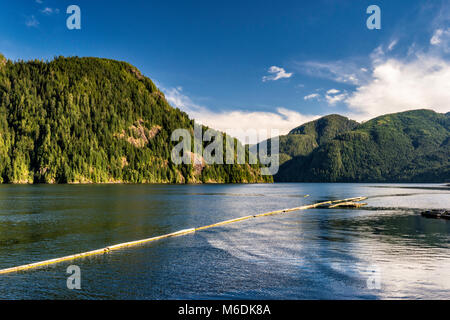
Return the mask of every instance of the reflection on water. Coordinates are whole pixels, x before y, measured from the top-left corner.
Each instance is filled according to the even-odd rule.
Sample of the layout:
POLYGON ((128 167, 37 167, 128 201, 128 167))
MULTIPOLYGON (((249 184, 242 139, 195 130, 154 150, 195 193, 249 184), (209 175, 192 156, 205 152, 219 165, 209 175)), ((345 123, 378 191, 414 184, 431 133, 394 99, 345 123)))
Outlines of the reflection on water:
POLYGON ((141 246, 25 272, 0 276, 0 298, 77 299, 161 299, 174 298, 309 299, 450 298, 450 221, 423 218, 419 214, 420 209, 437 208, 450 208, 450 192, 433 185, 315 184, 277 184, 271 185, 119 185, 0 186, 0 269, 90 250, 121 242, 140 239, 188 228, 201 226, 227 219, 326 200, 369 195, 367 208, 347 210, 339 209, 315 209, 249 220, 180 237, 168 239, 141 246), (66 288, 66 267, 76 263, 82 270, 82 289, 77 292, 66 288), (379 286, 371 289, 367 282, 373 278, 379 286))

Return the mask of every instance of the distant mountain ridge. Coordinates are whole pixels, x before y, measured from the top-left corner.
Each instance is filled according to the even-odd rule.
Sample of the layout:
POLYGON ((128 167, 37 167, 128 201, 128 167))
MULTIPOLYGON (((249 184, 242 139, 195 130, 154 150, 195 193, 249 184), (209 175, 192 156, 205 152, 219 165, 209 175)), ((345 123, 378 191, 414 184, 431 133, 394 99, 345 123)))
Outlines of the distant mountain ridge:
POLYGON ((385 115, 370 120, 361 124, 338 115, 330 115, 305 124, 294 129, 287 135, 280 137, 280 169, 273 179, 277 182, 443 182, 450 181, 450 113, 440 114, 430 110, 413 110, 404 112, 385 115))

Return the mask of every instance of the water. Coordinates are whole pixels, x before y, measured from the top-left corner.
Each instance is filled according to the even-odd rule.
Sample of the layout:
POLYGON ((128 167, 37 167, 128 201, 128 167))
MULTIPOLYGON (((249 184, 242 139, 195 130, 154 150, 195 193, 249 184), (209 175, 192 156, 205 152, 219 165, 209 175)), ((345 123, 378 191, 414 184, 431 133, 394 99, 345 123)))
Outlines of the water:
POLYGON ((419 214, 421 208, 450 208, 450 191, 437 185, 373 184, 262 184, 258 185, 34 185, 30 186, 0 185, 0 269, 91 250, 122 242, 141 239, 233 218, 312 203, 318 201, 368 195, 368 208, 347 210, 339 209, 315 209, 254 219, 155 242, 140 246, 15 274, 0 275, 0 299, 387 299, 391 298, 422 299, 450 299, 450 221, 423 218, 419 214), (68 290, 66 268, 74 263, 81 268, 81 290, 68 290))

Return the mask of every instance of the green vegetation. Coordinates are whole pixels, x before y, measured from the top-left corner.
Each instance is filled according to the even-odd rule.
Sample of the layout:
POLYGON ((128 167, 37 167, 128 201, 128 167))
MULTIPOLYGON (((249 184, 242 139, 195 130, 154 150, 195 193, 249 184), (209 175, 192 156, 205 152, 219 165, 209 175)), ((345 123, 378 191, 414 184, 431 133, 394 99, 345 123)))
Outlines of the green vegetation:
POLYGON ((50 62, 35 61, 23 62, 11 62, 0 55, 0 182, 7 183, 110 183, 114 182, 135 183, 192 183, 209 182, 232 183, 271 182, 272 178, 259 175, 259 165, 174 165, 171 159, 171 151, 176 142, 170 142, 170 136, 174 129, 186 128, 193 132, 194 122, 183 112, 170 106, 160 90, 129 63, 97 58, 69 58, 59 57, 50 62))
MULTIPOLYGON (((206 165, 175 165, 171 160, 171 152, 176 142, 170 142, 170 135, 175 129, 186 128, 193 134, 194 123, 184 112, 171 107, 153 82, 128 63, 98 58, 69 58, 59 57, 50 62, 34 61, 10 61, 0 54, 0 183, 235 183, 272 182, 272 177, 259 175, 259 165, 206 165)), ((442 182, 450 180, 450 113, 439 114, 429 110, 415 110, 406 112, 381 116, 361 124, 338 115, 330 115, 297 127, 287 135, 280 137, 280 169, 274 181, 405 182, 442 182)), ((246 151, 247 162, 249 147, 246 151)))
POLYGON ((312 151, 322 144, 329 141, 341 133, 355 128, 358 124, 357 122, 336 114, 332 114, 321 118, 317 120, 306 123, 290 131, 288 135, 280 136, 280 140, 279 144, 280 148, 280 165, 293 158, 296 157, 309 155, 312 151))
POLYGON ((450 180, 450 113, 444 114, 436 113, 430 110, 414 110, 405 112, 381 116, 359 125, 340 117, 340 121, 323 122, 323 118, 293 130, 288 136, 299 134, 304 136, 300 139, 316 141, 317 146, 311 150, 302 146, 295 150, 291 150, 292 146, 283 145, 288 139, 280 140, 280 147, 282 153, 287 151, 290 159, 282 164, 278 173, 275 177, 275 181, 352 182, 445 182, 450 180), (325 126, 319 124, 321 121, 325 126))

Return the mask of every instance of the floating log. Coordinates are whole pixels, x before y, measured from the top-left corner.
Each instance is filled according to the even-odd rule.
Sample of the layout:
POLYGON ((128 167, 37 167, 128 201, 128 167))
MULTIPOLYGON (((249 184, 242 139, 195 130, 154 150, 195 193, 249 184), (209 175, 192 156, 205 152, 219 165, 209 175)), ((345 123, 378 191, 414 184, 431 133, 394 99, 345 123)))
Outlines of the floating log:
POLYGON ((429 210, 421 212, 421 214, 422 216, 427 218, 444 219, 450 219, 450 211, 443 210, 439 210, 433 209, 435 210, 429 210))
POLYGON ((343 203, 339 203, 328 206, 328 208, 359 208, 363 206, 367 205, 367 203, 349 202, 341 202, 343 203))
POLYGON ((294 208, 284 209, 269 212, 260 214, 246 216, 228 220, 201 227, 181 230, 176 232, 150 238, 118 244, 95 250, 81 253, 53 259, 19 266, 0 270, 0 274, 4 274, 28 270, 44 266, 55 264, 62 262, 86 257, 95 255, 106 254, 114 250, 116 250, 143 244, 167 238, 189 234, 198 231, 242 221, 254 218, 279 214, 308 209, 317 208, 323 205, 328 205, 350 202, 358 202, 368 198, 366 197, 356 197, 341 200, 337 200, 322 202, 314 204, 302 206, 294 208))

